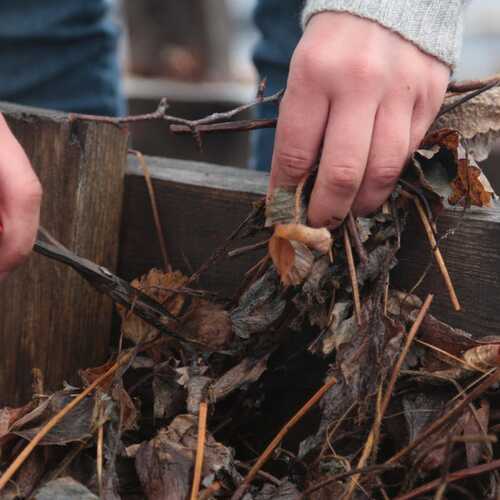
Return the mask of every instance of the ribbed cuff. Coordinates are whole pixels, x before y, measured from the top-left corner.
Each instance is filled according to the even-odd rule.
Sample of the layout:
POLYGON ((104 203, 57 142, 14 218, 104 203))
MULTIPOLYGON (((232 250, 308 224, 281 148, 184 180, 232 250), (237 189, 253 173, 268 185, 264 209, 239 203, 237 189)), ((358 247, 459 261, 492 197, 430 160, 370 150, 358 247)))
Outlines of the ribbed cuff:
POLYGON ((311 17, 319 12, 330 11, 348 12, 355 15, 372 20, 398 33, 406 39, 412 42, 424 51, 436 57, 451 67, 455 67, 459 57, 462 42, 463 18, 465 7, 469 0, 307 0, 302 16, 303 27, 311 17))

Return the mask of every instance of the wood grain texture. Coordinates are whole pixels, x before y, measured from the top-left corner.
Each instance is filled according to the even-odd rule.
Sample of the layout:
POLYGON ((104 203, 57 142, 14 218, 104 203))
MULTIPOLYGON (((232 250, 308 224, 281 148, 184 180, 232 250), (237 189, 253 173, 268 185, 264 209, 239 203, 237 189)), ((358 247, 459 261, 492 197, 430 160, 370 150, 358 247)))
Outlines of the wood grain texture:
POLYGON ((500 206, 489 209, 473 208, 464 213, 462 209, 447 210, 438 220, 438 236, 450 232, 446 239, 441 240, 440 246, 459 300, 462 306, 462 312, 455 312, 452 307, 441 275, 435 265, 419 221, 413 216, 403 237, 403 246, 399 256, 400 264, 393 274, 393 284, 409 291, 419 279, 429 263, 433 265, 416 293, 422 297, 428 292, 436 295, 430 311, 440 319, 480 337, 498 334, 500 327, 500 206))
MULTIPOLYGON (((423 298, 428 292, 437 294, 431 310, 439 318, 478 336, 496 335, 500 326, 500 308, 498 304, 500 293, 500 208, 483 209, 473 209, 463 215, 462 211, 447 211, 440 219, 438 225, 439 235, 459 225, 454 234, 442 241, 440 245, 463 309, 459 314, 453 311, 441 276, 435 267, 428 243, 417 217, 412 217, 404 236, 403 249, 399 255, 400 264, 392 275, 392 285, 410 291, 430 262, 432 266, 426 279, 416 292, 423 298)), ((169 253, 172 257, 174 267, 189 271, 186 261, 195 269, 218 247, 249 211, 252 203, 266 192, 267 174, 226 167, 175 160, 148 158, 155 187, 169 253)), ((161 258, 144 180, 135 160, 130 158, 126 180, 124 215, 121 238, 120 273, 129 279, 137 276, 154 266, 161 266, 161 258)), ((203 281, 203 286, 228 293, 237 288, 245 271, 255 264, 258 256, 249 254, 212 268, 203 281)))
MULTIPOLYGON (((10 105, 1 103, 0 107, 14 133, 25 149, 44 187, 41 222, 44 227, 66 246, 80 255, 112 268, 116 265, 123 189, 123 177, 127 151, 127 132, 112 125, 69 121, 66 115, 10 105)), ((78 368, 92 366, 105 360, 108 352, 112 305, 110 300, 96 292, 73 271, 38 255, 33 255, 26 264, 12 274, 0 287, 0 341, 2 348, 0 359, 0 405, 21 403, 31 396, 32 368, 40 368, 48 388, 59 387, 63 380, 75 381, 78 368)))
MULTIPOLYGON (((251 210, 252 203, 264 197, 268 175, 252 171, 203 163, 147 157, 147 161, 155 187, 158 207, 165 234, 167 249, 174 268, 188 273, 197 269, 226 239, 251 210)), ((120 276, 130 279, 141 275, 152 267, 161 267, 162 263, 159 244, 153 221, 150 203, 142 173, 135 158, 130 157, 126 178, 119 264, 120 276)), ((203 277, 201 285, 211 290, 229 294, 239 287, 244 272, 254 265, 261 254, 249 253, 214 266, 203 277)))

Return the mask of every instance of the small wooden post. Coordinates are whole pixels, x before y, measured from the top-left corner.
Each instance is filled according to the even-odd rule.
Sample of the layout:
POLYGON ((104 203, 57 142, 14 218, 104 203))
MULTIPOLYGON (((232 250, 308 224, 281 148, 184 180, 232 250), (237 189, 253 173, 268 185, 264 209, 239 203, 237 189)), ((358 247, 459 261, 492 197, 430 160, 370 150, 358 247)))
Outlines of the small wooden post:
MULTIPOLYGON (((0 108, 16 136, 25 149, 44 187, 41 222, 48 231, 66 246, 80 255, 110 268, 115 266, 117 253, 123 189, 123 179, 127 150, 127 131, 112 125, 92 122, 72 121, 64 114, 0 103, 0 108)), ((34 255, 0 285, 0 405, 21 403, 30 398, 33 368, 41 369, 47 389, 58 388, 63 380, 73 381, 78 369, 103 362, 108 354, 112 309, 112 304, 109 299, 98 293, 72 270, 41 256, 34 255)))

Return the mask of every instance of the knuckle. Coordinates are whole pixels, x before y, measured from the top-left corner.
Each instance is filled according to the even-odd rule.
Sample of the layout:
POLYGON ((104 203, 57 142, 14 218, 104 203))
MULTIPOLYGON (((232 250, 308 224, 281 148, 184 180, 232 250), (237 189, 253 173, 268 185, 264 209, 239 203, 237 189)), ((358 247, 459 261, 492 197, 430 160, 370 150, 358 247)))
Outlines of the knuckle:
POLYGON ((282 150, 280 151, 276 151, 274 161, 280 170, 282 174, 289 178, 292 181, 299 182, 309 170, 313 163, 311 156, 301 151, 288 151, 282 150))
POLYGON ((339 192, 346 195, 351 195, 356 192, 361 182, 361 177, 358 165, 339 165, 337 166, 331 166, 325 174, 323 182, 328 191, 332 191, 339 192))
POLYGON ((377 165, 373 166, 372 170, 372 174, 370 176, 370 180, 374 187, 381 189, 386 189, 392 187, 397 181, 400 175, 401 171, 401 164, 393 163, 386 163, 382 165, 377 165))
POLYGON ((330 70, 331 64, 331 54, 328 53, 319 46, 314 48, 314 50, 308 47, 303 47, 296 50, 292 60, 292 71, 295 75, 299 75, 309 79, 321 79, 330 70))
POLYGON ((375 57, 365 57, 352 61, 349 66, 349 75, 352 79, 360 84, 365 85, 374 82, 380 82, 385 78, 384 63, 375 57))

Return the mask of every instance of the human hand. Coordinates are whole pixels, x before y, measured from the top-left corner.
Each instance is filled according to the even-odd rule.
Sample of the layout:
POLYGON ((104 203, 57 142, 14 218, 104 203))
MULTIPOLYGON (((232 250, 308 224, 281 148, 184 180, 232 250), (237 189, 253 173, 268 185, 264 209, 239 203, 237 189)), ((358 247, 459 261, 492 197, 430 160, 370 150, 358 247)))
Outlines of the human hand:
POLYGON ((314 226, 325 226, 333 228, 339 225, 351 209, 355 215, 366 215, 382 205, 394 188, 406 160, 417 147, 440 109, 449 79, 450 69, 443 63, 393 32, 372 21, 346 13, 326 12, 314 15, 308 23, 302 38, 293 55, 287 87, 281 103, 271 172, 270 193, 276 186, 297 185, 319 160, 319 169, 309 205, 309 221, 314 226))
POLYGON ((22 148, 9 129, 5 120, 0 113, 0 257, 0 279, 4 278, 8 272, 23 261, 31 252, 38 227, 42 190, 39 180, 33 171, 30 163, 22 148))

